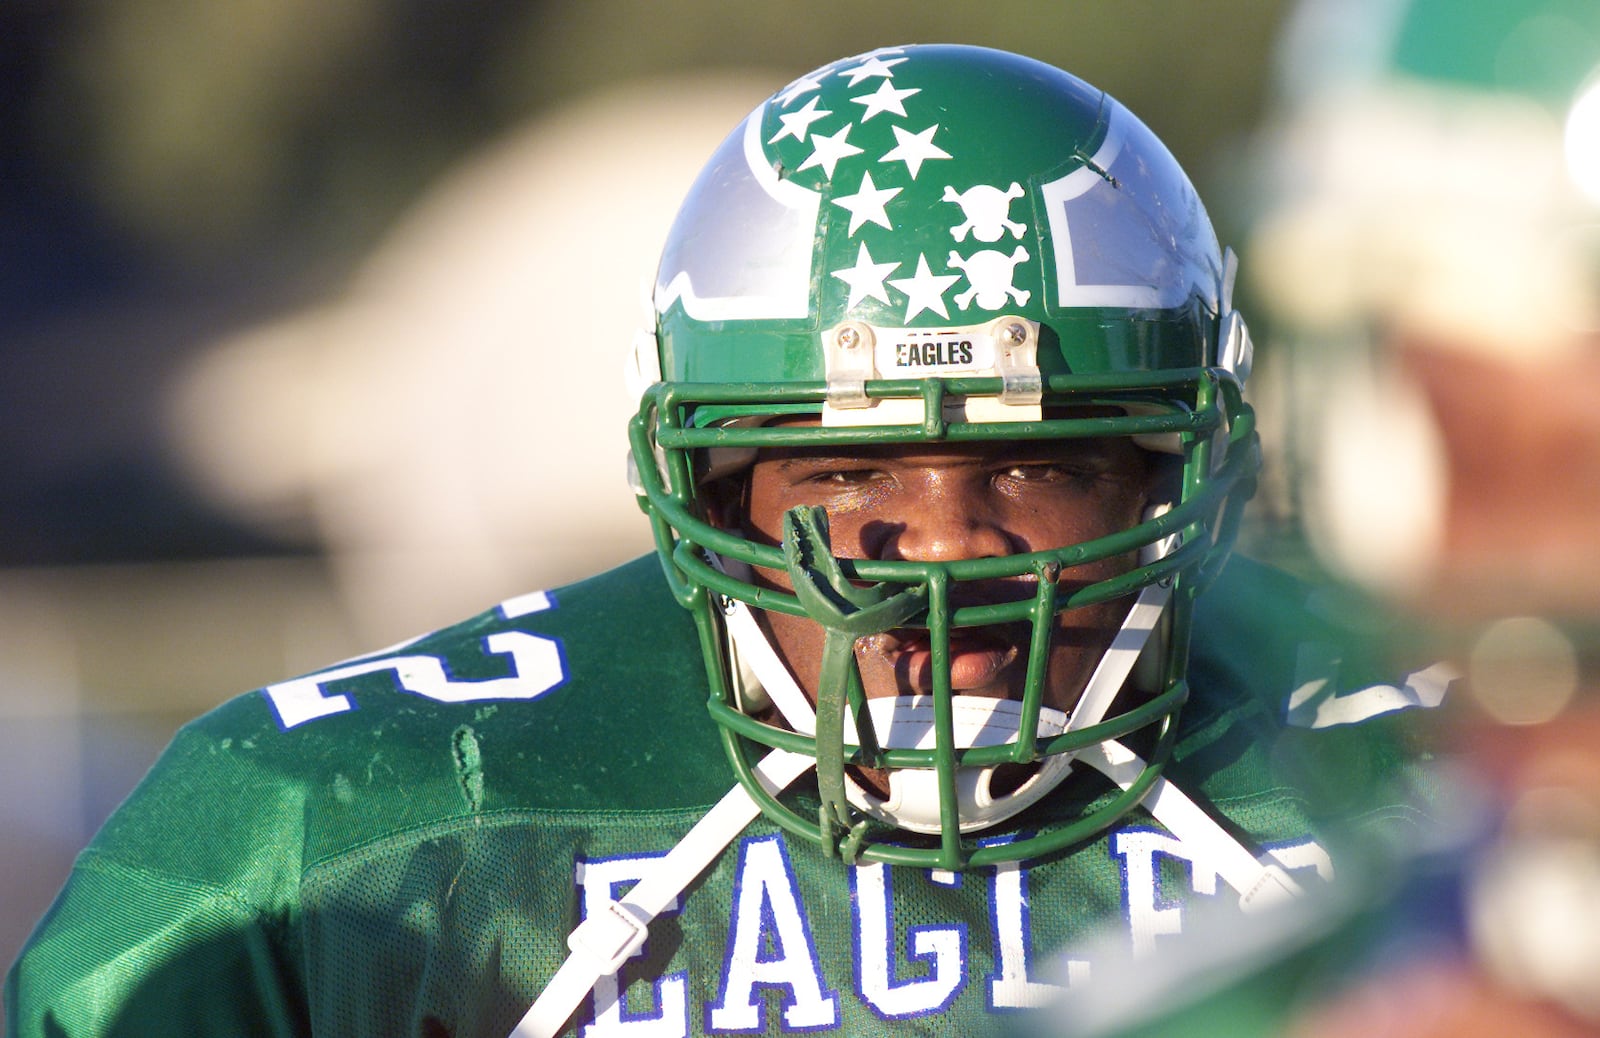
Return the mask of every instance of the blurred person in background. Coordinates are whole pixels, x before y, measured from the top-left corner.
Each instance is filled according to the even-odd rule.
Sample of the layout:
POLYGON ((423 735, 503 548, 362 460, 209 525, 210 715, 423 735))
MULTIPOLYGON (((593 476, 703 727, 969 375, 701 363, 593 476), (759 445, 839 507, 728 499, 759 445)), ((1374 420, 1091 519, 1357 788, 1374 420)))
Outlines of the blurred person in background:
MULTIPOLYGON (((1194 901, 1250 911, 1293 896, 1335 869, 1322 830, 1353 818, 1402 840, 1417 812, 1390 795, 1409 763, 1384 719, 1443 692, 1434 671, 1392 681, 1363 662, 1361 642, 1286 575, 1228 553, 1258 462, 1253 412, 1244 397, 1251 342, 1231 299, 1235 271, 1187 177, 1157 138, 1116 100, 1060 70, 1003 51, 908 45, 834 61, 760 103, 713 154, 666 237, 648 320, 633 349, 632 473, 658 552, 587 581, 516 597, 453 627, 237 698, 189 725, 87 850, 6 982, 8 1029, 18 1037, 110 1034, 463 1035, 974 1032, 1052 995, 1036 957, 1114 919, 1128 946, 1144 953, 1181 931, 1194 901), (1326 691, 1338 708, 1286 712, 1296 687, 1326 691)), ((556 311, 527 329, 529 351, 583 353, 591 326, 582 311, 556 311)), ((544 392, 595 393, 611 373, 583 369, 544 392)), ((1070 966, 1067 983, 1090 983, 1093 962, 1070 966)), ((549 441, 528 449, 584 452, 585 444, 549 441)))
POLYGON ((1220 923, 1165 959, 1160 981, 1138 966, 1029 1022, 1030 1034, 1294 1035, 1299 1037, 1600 1034, 1600 553, 1594 545, 1600 506, 1600 6, 1581 0, 1526 0, 1469 7, 1437 0, 1301 4, 1282 43, 1283 109, 1271 132, 1250 245, 1257 264, 1251 285, 1281 353, 1277 380, 1263 390, 1262 407, 1289 423, 1283 464, 1318 563, 1373 598, 1375 615, 1422 633, 1458 664, 1464 690, 1432 717, 1440 811, 1426 838, 1379 853, 1331 899, 1304 902, 1248 932, 1220 923))

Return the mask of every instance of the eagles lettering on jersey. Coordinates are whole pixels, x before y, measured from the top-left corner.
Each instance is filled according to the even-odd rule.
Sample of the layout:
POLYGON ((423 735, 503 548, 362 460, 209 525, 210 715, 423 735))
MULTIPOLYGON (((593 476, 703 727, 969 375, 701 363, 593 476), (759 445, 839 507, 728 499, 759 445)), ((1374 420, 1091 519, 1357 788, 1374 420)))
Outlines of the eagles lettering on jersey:
MULTIPOLYGON (((235 699, 188 725, 76 864, 68 885, 7 979, 8 1033, 18 1038, 123 1034, 504 1036, 566 956, 566 937, 583 917, 639 880, 735 782, 704 706, 706 682, 690 619, 671 599, 653 555, 579 584, 514 600, 450 629, 235 699)), ((875 864, 843 865, 758 818, 652 925, 645 945, 582 1006, 569 1033, 602 1036, 776 1033, 970 1033, 1094 976, 1094 962, 1069 960, 1064 974, 1046 970, 1053 953, 1115 924, 1130 948, 1152 948, 1182 928, 1186 904, 1233 896, 1150 817, 1137 812, 1108 834, 1047 860, 953 874, 875 864)), ((1282 722, 1289 693, 1305 683, 1303 644, 1341 645, 1332 624, 1299 608, 1304 592, 1286 578, 1237 559, 1207 594, 1195 643, 1194 696, 1169 773, 1187 793, 1303 881, 1330 868, 1317 834, 1323 808, 1383 824, 1410 816, 1380 782, 1404 761, 1373 724, 1294 730, 1282 722), (1280 773, 1286 758, 1340 779, 1325 805, 1316 784, 1280 773)), ((1350 651, 1318 650, 1317 658, 1343 660, 1330 694, 1374 683, 1350 651)))
MULTIPOLYGON (((850 959, 846 962, 821 960, 813 922, 783 835, 745 836, 736 844, 732 904, 726 907, 726 952, 720 960, 695 957, 712 974, 700 979, 713 998, 702 1006, 705 1033, 817 1031, 841 1025, 841 995, 859 1003, 882 1021, 904 1021, 944 1014, 960 999, 973 999, 987 1012, 1033 1008, 1092 975, 1089 961, 1069 960, 1065 979, 1047 974, 1032 933, 1028 869, 1012 863, 966 875, 865 864, 849 866, 850 959), (939 900, 968 886, 975 887, 982 913, 919 926, 897 925, 896 900, 939 900), (979 942, 988 944, 981 969, 974 958, 979 942)), ((1181 933, 1183 906, 1197 894, 1216 895, 1216 873, 1200 870, 1164 832, 1132 828, 1115 833, 1111 843, 1126 882, 1122 897, 1134 949, 1148 952, 1159 935, 1181 933)), ((690 971, 671 973, 667 976, 642 975, 625 994, 617 977, 602 978, 595 992, 592 1034, 691 1034, 690 971)), ((659 855, 580 863, 577 873, 585 916, 621 895, 645 874, 659 855)), ((1331 865, 1322 847, 1309 840, 1271 852, 1281 864, 1327 876, 1331 865)), ((635 957, 648 956, 649 943, 635 957)))

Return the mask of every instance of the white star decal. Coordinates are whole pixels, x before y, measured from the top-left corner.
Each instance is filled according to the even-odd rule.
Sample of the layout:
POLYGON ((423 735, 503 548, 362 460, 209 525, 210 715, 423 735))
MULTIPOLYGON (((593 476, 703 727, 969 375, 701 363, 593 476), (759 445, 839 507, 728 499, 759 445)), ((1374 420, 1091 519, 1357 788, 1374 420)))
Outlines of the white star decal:
POLYGON ((832 203, 846 209, 852 214, 848 234, 852 236, 863 223, 870 221, 886 229, 893 229, 885 210, 886 202, 902 191, 900 187, 877 189, 869 173, 864 171, 860 188, 856 194, 840 196, 834 199, 832 203))
POLYGON ((908 58, 902 57, 885 60, 874 54, 855 67, 840 70, 836 75, 850 77, 848 86, 853 87, 858 85, 863 79, 875 76, 879 77, 892 78, 892 66, 905 62, 908 58))
POLYGON ((920 252, 915 276, 908 278, 893 279, 888 282, 908 296, 905 319, 908 323, 912 317, 924 310, 932 310, 944 319, 950 318, 942 294, 960 279, 961 275, 935 275, 930 272, 925 254, 920 252))
POLYGON ((904 118, 906 114, 902 103, 905 98, 920 92, 920 88, 894 88, 890 79, 883 79, 874 93, 851 98, 852 102, 866 106, 861 120, 863 123, 880 113, 888 112, 904 118))
POLYGON ((916 178, 923 161, 931 159, 950 159, 951 155, 932 143, 932 139, 939 126, 935 123, 924 130, 914 134, 897 125, 892 127, 898 142, 896 146, 880 158, 880 162, 900 161, 905 163, 912 180, 916 178))
POLYGON ((794 81, 776 97, 776 101, 786 108, 797 98, 807 93, 821 88, 821 80, 810 75, 808 75, 794 81))
POLYGON ((855 266, 830 272, 835 277, 846 282, 850 287, 846 309, 854 307, 861 300, 869 296, 876 298, 885 303, 889 302, 884 283, 886 276, 901 265, 899 261, 879 263, 873 261, 866 244, 862 242, 859 247, 858 256, 855 266))
POLYGON ((826 176, 831 180, 836 165, 840 158, 862 153, 862 148, 848 143, 847 136, 855 124, 849 123, 833 135, 813 134, 811 138, 814 149, 812 154, 797 169, 802 170, 815 166, 821 166, 826 176))
POLYGON ((783 127, 767 143, 775 143, 786 136, 794 136, 798 140, 804 143, 811 124, 817 120, 832 114, 829 110, 816 110, 821 97, 813 97, 799 111, 778 115, 783 127))

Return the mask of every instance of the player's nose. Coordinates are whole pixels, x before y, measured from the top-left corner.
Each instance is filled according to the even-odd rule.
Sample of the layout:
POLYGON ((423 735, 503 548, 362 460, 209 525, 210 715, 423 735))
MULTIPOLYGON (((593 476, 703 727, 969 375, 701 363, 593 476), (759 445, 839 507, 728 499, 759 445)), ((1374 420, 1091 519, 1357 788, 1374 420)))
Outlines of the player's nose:
POLYGON ((923 496, 879 530, 879 544, 873 554, 881 559, 932 562, 1005 556, 1013 552, 1012 542, 993 514, 972 496, 948 490, 923 496))

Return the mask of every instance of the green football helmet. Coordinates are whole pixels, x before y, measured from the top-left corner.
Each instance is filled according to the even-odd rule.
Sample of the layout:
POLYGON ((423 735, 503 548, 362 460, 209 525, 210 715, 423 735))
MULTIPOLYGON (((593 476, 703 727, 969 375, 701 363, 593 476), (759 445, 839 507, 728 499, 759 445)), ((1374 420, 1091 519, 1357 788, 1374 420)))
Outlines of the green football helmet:
POLYGON ((1096 834, 1136 807, 1166 763, 1186 689, 1187 632, 1195 596, 1224 559, 1259 461, 1252 412, 1243 398, 1250 339, 1230 301, 1233 272, 1191 183, 1162 143, 1121 104, 1064 71, 1009 53, 967 46, 922 45, 883 49, 821 67, 767 98, 718 148, 687 195, 664 246, 653 294, 655 328, 637 339, 632 366, 642 404, 630 427, 633 477, 672 589, 697 622, 711 687, 710 707, 735 770, 766 814, 785 829, 845 858, 954 869, 1040 856, 1096 834), (835 557, 822 509, 792 509, 777 547, 714 524, 707 514, 708 486, 739 474, 766 447, 1073 439, 1129 436, 1182 470, 1170 500, 1153 503, 1143 523, 1095 540, 1004 557, 933 562, 835 557), (1128 618, 1070 716, 1042 703, 1044 662, 1059 613, 1112 599, 1129 602, 1128 618), (1017 702, 953 695, 948 671, 951 629, 1006 623, 1031 624, 1026 688, 1017 702), (923 631, 935 662, 931 694, 867 700, 852 645, 891 628, 923 631), (820 688, 805 696, 761 634, 760 610, 810 617, 827 632, 820 688), (1059 798, 1039 804, 1081 756, 1121 741, 1141 749, 1143 768, 1064 812, 1059 798), (769 792, 752 769, 774 747, 816 759, 816 788, 769 792), (961 606, 963 584, 1007 578, 1034 589, 1027 601, 961 606), (1061 570, 1116 556, 1139 558, 1129 573, 1083 587, 1057 582, 1061 570), (1038 804, 1014 839, 985 838, 985 830, 1038 804), (889 794, 871 793, 850 776, 857 766, 887 773, 889 794), (787 573, 793 594, 754 582, 754 568, 787 573))

